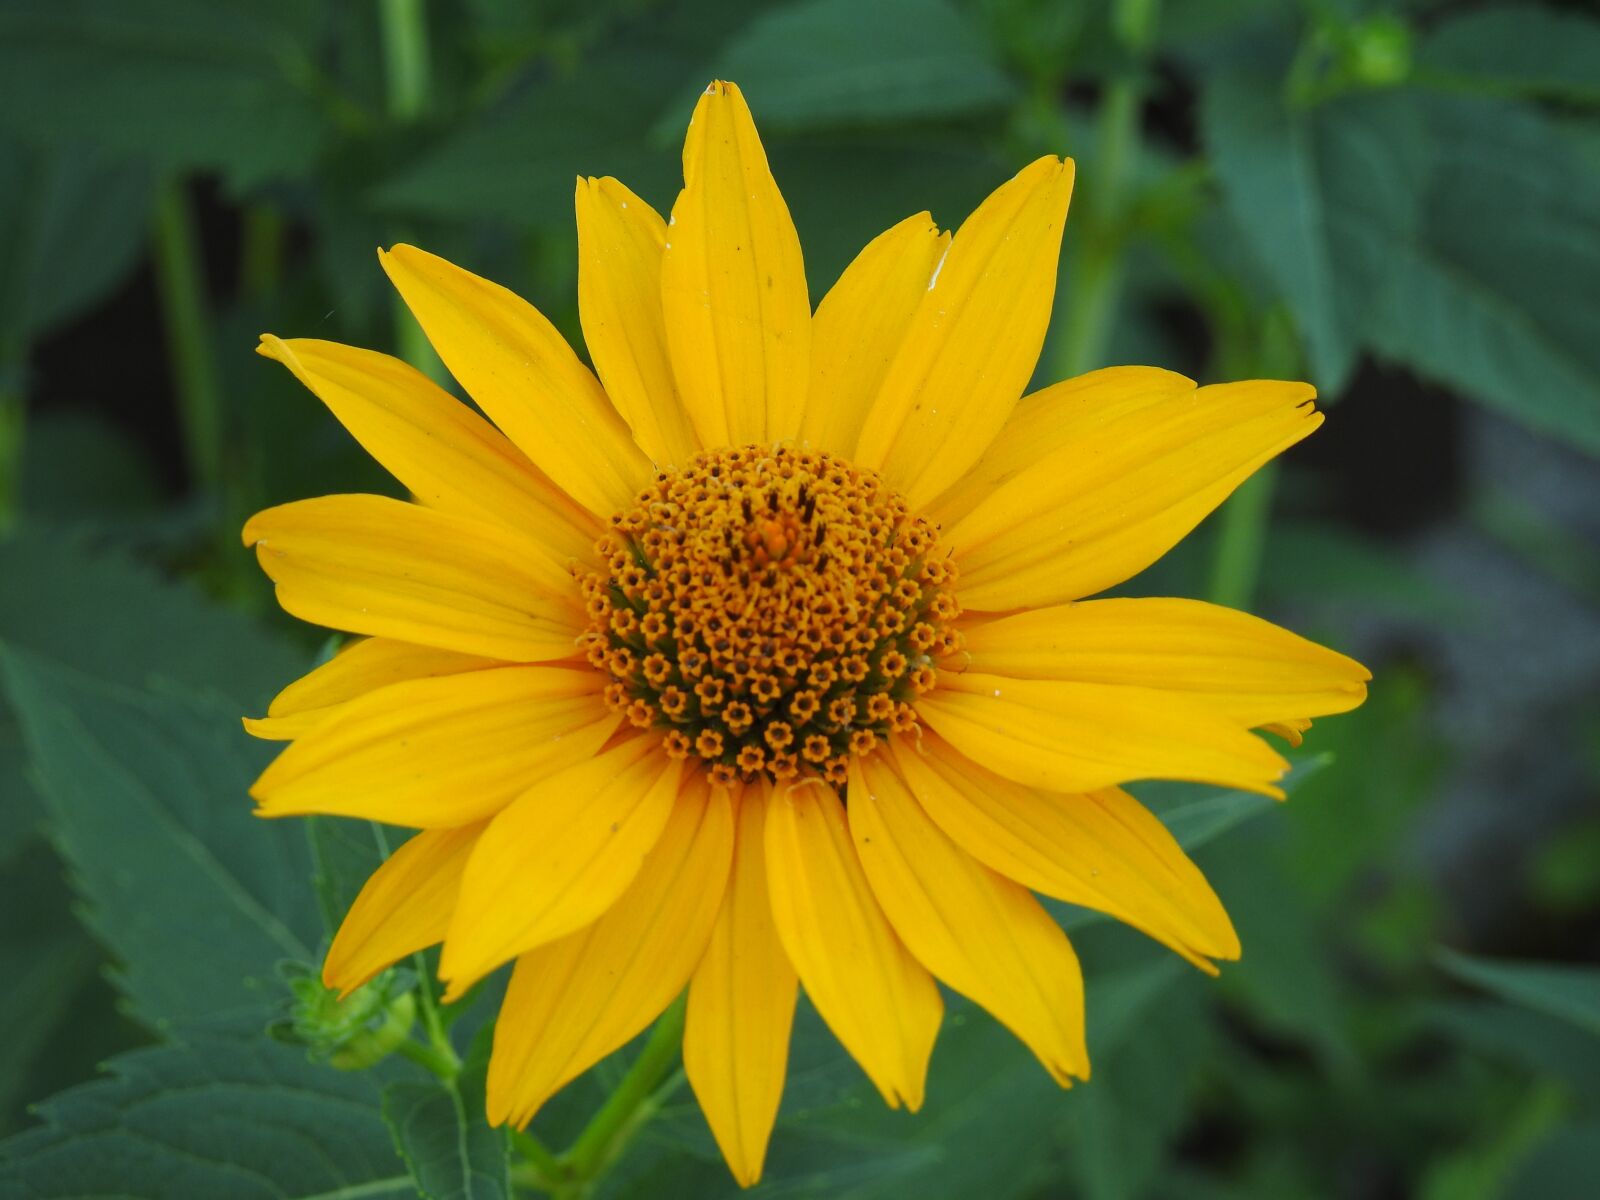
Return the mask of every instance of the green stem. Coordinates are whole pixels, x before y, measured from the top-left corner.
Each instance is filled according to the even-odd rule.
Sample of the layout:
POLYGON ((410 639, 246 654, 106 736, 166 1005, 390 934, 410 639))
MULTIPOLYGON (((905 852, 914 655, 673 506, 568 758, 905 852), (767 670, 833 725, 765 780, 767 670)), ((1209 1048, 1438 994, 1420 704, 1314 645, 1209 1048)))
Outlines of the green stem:
POLYGON ((430 88, 429 41, 423 0, 380 0, 380 24, 386 74, 389 115, 399 121, 408 123, 420 117, 427 108, 430 88))
POLYGON ((283 218, 274 210, 258 204, 248 207, 244 214, 241 256, 241 283, 244 294, 253 299, 262 299, 274 291, 279 281, 285 229, 283 218))
POLYGON ((1120 0, 1114 7, 1114 28, 1132 58, 1121 76, 1107 86, 1100 105, 1092 177, 1086 180, 1079 215, 1078 251, 1068 280, 1065 314, 1056 357, 1057 373, 1067 376, 1082 374, 1103 362, 1112 322, 1119 303, 1124 275, 1123 253, 1127 230, 1123 213, 1139 145, 1139 120, 1145 92, 1145 59, 1154 36, 1157 5, 1151 0, 1120 0))
POLYGON ((575 1199, 587 1195, 590 1186, 619 1156, 633 1135, 655 1114, 660 1102, 657 1090, 678 1062, 684 1026, 686 997, 680 996, 659 1018, 644 1047, 624 1077, 561 1160, 570 1185, 556 1195, 575 1199))
POLYGON ((395 1046, 395 1052, 425 1068, 447 1085, 453 1086, 461 1068, 460 1058, 448 1047, 443 1049, 408 1038, 395 1046))
POLYGON ((524 1160, 531 1174, 528 1184, 549 1192, 555 1192, 563 1185, 567 1170, 553 1152, 538 1138, 524 1130, 511 1130, 511 1143, 524 1160))
MULTIPOLYGON (((406 125, 426 114, 431 98, 430 45, 423 0, 378 0, 384 53, 388 115, 392 121, 406 125)), ((396 293, 393 311, 395 343, 398 356, 440 382, 446 377, 442 363, 410 311, 396 293)), ((392 233, 396 241, 406 241, 410 233, 402 226, 396 226, 392 233)))
POLYGON ((1221 509, 1208 589, 1209 598, 1215 603, 1235 608, 1247 608, 1254 599, 1276 482, 1276 465, 1269 463, 1238 488, 1221 509))
POLYGON ((0 349, 0 537, 14 525, 19 510, 26 420, 26 413, 20 367, 14 366, 9 356, 0 349))
POLYGON ((170 180, 159 189, 155 209, 154 237, 157 278, 169 356, 174 370, 180 418, 187 459, 194 483, 207 490, 219 490, 224 482, 222 395, 215 364, 201 258, 193 213, 181 180, 170 180))

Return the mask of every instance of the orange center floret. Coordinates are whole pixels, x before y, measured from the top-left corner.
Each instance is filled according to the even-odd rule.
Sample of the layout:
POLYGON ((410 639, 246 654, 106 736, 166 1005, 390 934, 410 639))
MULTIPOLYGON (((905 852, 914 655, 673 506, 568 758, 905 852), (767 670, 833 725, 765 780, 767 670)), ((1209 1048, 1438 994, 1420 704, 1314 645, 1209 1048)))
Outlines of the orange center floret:
POLYGON ((703 759, 719 783, 766 774, 779 780, 805 773, 843 785, 850 756, 869 754, 888 733, 916 730, 915 697, 935 685, 934 660, 960 650, 953 566, 938 545, 936 527, 916 515, 877 476, 823 453, 749 446, 699 455, 686 470, 662 473, 596 546, 605 568, 580 579, 591 623, 582 641, 590 663, 612 676, 606 700, 638 727, 664 729, 668 754, 703 759))

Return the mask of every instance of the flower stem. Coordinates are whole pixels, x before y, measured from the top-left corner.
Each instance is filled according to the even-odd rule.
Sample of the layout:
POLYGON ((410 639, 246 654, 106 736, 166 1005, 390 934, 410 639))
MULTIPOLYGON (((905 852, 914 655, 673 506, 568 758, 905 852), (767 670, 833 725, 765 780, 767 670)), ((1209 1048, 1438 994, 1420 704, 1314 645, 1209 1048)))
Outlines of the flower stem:
POLYGON ((684 1027, 686 996, 680 996, 658 1019, 642 1051, 618 1085, 560 1161, 568 1184, 554 1195, 575 1200, 586 1195, 593 1181, 617 1159, 632 1137, 655 1113, 661 1104, 658 1090, 678 1061, 684 1027))
POLYGON ((20 504, 23 446, 26 429, 26 411, 22 383, 21 355, 9 355, 0 339, 0 537, 4 535, 15 522, 20 504))
POLYGON ((1114 30, 1131 58, 1121 74, 1108 85, 1101 99, 1092 176, 1086 180, 1080 211, 1080 234, 1075 243, 1078 249, 1067 284, 1065 315, 1055 360, 1058 373, 1069 377, 1084 373, 1103 361, 1113 318, 1118 306, 1124 274, 1123 251, 1127 233, 1122 215, 1133 169, 1138 159, 1140 114, 1145 92, 1145 60, 1154 37, 1157 9, 1156 0, 1120 0, 1113 6, 1114 30))
POLYGON ((452 1049, 439 1047, 409 1038, 395 1046, 395 1052, 423 1067, 448 1086, 453 1086, 461 1067, 460 1060, 452 1049))
POLYGON ((511 1145, 520 1153, 531 1177, 528 1181, 530 1185, 547 1192, 555 1192, 564 1185, 562 1181, 567 1170, 553 1152, 538 1138, 524 1130, 511 1130, 511 1145))
POLYGON ((281 215, 265 205, 255 204, 245 209, 240 264, 241 288, 245 295, 254 299, 262 299, 272 294, 279 281, 286 224, 281 215))
POLYGON ((218 491, 224 483, 222 394, 215 365, 200 253, 192 209, 181 180, 173 179, 159 188, 155 209, 154 231, 155 265, 170 360, 173 365, 184 444, 193 482, 207 491, 218 491))
POLYGON ((415 121, 427 108, 430 89, 429 39, 423 0, 379 0, 381 34, 383 46, 389 115, 400 122, 415 121))
MULTIPOLYGON (((384 53, 388 117, 397 124, 411 124, 425 115, 431 102, 430 43, 423 0, 379 0, 379 13, 384 53)), ((393 324, 397 356, 440 382, 446 378, 442 363, 398 293, 393 298, 393 324)), ((395 241, 406 241, 410 235, 404 225, 397 225, 391 232, 395 241)))
POLYGON ((1211 566, 1208 594, 1213 603, 1236 608, 1247 608, 1254 598, 1276 483, 1276 465, 1268 464, 1241 485, 1222 507, 1211 566))

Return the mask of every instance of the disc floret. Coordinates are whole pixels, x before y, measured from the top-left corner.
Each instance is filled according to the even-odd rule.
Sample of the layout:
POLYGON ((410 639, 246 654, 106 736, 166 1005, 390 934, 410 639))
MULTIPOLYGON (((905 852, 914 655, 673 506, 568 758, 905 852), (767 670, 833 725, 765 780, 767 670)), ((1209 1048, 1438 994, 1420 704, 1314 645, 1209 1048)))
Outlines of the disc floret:
POLYGON ((701 454, 684 470, 662 472, 596 545, 603 568, 580 577, 590 625, 581 642, 591 665, 611 675, 606 701, 636 727, 664 731, 663 746, 673 758, 697 757, 719 783, 768 776, 779 781, 809 774, 842 786, 851 756, 870 754, 889 733, 918 730, 914 699, 936 683, 935 660, 960 650, 954 566, 939 546, 936 527, 916 514, 874 474, 819 451, 747 446, 701 454))

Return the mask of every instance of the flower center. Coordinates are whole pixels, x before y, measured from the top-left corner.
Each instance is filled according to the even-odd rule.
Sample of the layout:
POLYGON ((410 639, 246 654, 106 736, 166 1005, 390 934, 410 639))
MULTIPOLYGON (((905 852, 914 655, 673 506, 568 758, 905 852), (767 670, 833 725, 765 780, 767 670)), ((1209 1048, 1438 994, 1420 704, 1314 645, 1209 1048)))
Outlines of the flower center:
POLYGON ((699 455, 687 469, 660 474, 596 545, 605 568, 580 578, 591 626, 581 640, 590 663, 611 676, 606 701, 637 727, 664 729, 668 754, 702 759, 718 783, 766 775, 779 780, 810 773, 842 786, 851 755, 868 755, 887 734, 917 729, 913 699, 935 685, 934 659, 960 650, 954 566, 939 549, 936 527, 917 515, 875 475, 824 453, 748 446, 699 455))

